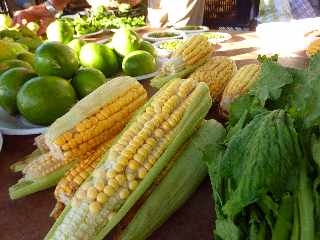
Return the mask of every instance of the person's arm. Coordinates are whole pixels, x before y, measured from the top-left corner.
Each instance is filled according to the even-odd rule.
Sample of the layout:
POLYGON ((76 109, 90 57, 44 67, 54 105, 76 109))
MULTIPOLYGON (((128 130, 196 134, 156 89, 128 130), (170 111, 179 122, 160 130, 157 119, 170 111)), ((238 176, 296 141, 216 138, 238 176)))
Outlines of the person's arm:
MULTIPOLYGON (((40 25, 39 34, 43 34, 45 31, 47 26, 53 21, 54 21, 55 17, 49 12, 44 4, 39 4, 20 11, 17 11, 14 15, 14 24, 21 25, 25 25, 30 22, 35 21, 35 22, 39 22, 40 25)), ((52 5, 58 10, 62 11, 71 0, 51 0, 52 5)))

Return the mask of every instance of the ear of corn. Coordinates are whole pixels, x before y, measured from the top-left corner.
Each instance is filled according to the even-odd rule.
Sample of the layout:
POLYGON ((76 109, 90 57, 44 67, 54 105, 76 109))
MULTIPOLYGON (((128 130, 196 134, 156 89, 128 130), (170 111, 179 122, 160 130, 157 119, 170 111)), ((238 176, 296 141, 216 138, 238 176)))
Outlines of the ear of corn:
POLYGON ((22 194, 30 194, 34 192, 48 188, 56 184, 63 174, 61 169, 68 170, 65 166, 71 166, 76 162, 85 159, 94 152, 98 146, 107 142, 114 138, 117 134, 121 132, 135 111, 146 102, 147 94, 144 88, 134 78, 128 77, 120 77, 112 80, 103 85, 77 103, 68 113, 55 121, 49 128, 45 135, 38 139, 37 144, 43 148, 45 153, 35 158, 26 165, 23 170, 24 176, 15 187, 15 185, 9 189, 10 195, 15 198, 26 196, 22 194), (52 181, 48 184, 47 176, 52 181), (55 174, 56 171, 61 174, 55 174), (55 176, 54 178, 48 176, 55 176))
POLYGON ((151 185, 177 151, 191 135, 197 126, 204 118, 211 106, 211 99, 208 88, 205 83, 199 83, 193 80, 176 79, 170 82, 155 95, 137 114, 96 168, 93 173, 79 189, 72 201, 60 216, 45 239, 101 239, 114 228, 151 185))
POLYGON ((69 203, 73 196, 80 186, 89 176, 96 167, 98 163, 106 152, 111 146, 112 140, 101 145, 86 158, 82 160, 77 163, 70 169, 68 171, 64 176, 59 182, 56 187, 54 192, 57 203, 55 208, 50 215, 55 218, 59 216, 65 205, 69 203))
POLYGON ((223 112, 227 114, 229 111, 229 107, 230 105, 235 99, 249 91, 251 86, 256 82, 259 77, 260 73, 260 65, 256 64, 250 64, 242 67, 238 70, 234 76, 229 82, 223 92, 222 97, 220 104, 220 106, 223 112))
POLYGON ((206 150, 208 145, 216 146, 224 141, 225 131, 221 124, 214 120, 205 121, 200 128, 191 138, 177 158, 172 167, 163 179, 142 204, 142 206, 134 214, 133 218, 129 220, 129 224, 119 224, 120 234, 113 239, 130 240, 144 240, 163 223, 168 219, 170 215, 183 205, 184 203, 197 188, 207 174, 207 169, 203 159, 204 153, 209 154, 206 150))
POLYGON ((208 60, 205 64, 201 66, 188 77, 197 81, 206 83, 209 87, 210 92, 213 99, 218 100, 221 96, 223 91, 228 83, 237 71, 237 67, 234 61, 227 57, 221 56, 217 56, 208 60))
POLYGON ((316 54, 320 52, 320 40, 318 39, 314 40, 313 42, 311 42, 306 51, 307 56, 310 57, 311 57, 316 54))
POLYGON ((159 76, 151 80, 150 84, 154 87, 159 89, 166 83, 172 79, 179 77, 179 78, 183 78, 187 76, 200 66, 205 63, 210 56, 214 50, 213 46, 208 40, 206 36, 200 35, 195 35, 190 38, 181 44, 179 46, 175 52, 172 55, 168 62, 164 63, 164 64, 160 72, 159 76))

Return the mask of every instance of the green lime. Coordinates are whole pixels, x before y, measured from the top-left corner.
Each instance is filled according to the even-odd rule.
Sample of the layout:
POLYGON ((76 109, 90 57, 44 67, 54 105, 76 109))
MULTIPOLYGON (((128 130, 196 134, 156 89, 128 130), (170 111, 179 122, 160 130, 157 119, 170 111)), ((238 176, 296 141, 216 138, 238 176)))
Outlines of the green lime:
POLYGON ((75 39, 73 40, 67 44, 70 48, 71 48, 76 52, 77 56, 79 56, 81 48, 83 47, 81 46, 83 46, 87 43, 83 40, 79 39, 75 39))
POLYGON ((17 102, 18 108, 23 117, 32 123, 42 125, 49 125, 70 110, 71 107, 77 102, 76 93, 72 86, 68 81, 64 79, 59 77, 49 76, 40 76, 32 79, 22 86, 18 93, 17 98, 17 102))
POLYGON ((0 62, 0 75, 5 72, 9 69, 19 67, 23 67, 29 69, 33 71, 33 68, 28 62, 16 59, 8 59, 10 60, 5 60, 0 62))
POLYGON ((72 25, 69 22, 61 20, 56 20, 49 25, 46 31, 47 37, 49 41, 56 41, 64 43, 68 43, 69 42, 73 39, 74 33, 74 29, 72 25))
POLYGON ((38 47, 43 43, 41 39, 28 37, 22 37, 16 40, 16 42, 17 42, 26 46, 27 46, 30 51, 34 52, 36 49, 38 47))
POLYGON ((24 46, 20 44, 13 41, 6 40, 0 39, 0 61, 7 59, 13 59, 17 57, 17 55, 21 54, 22 53, 27 52, 27 48, 24 46))
POLYGON ((140 49, 140 45, 141 41, 140 37, 133 31, 129 29, 125 28, 120 28, 120 29, 116 31, 112 38, 112 45, 116 52, 121 55, 124 56, 133 51, 138 50, 140 49))
POLYGON ((17 54, 17 59, 20 60, 21 60, 28 63, 34 68, 35 64, 35 55, 33 53, 27 52, 23 52, 25 53, 22 53, 18 55, 17 54))
POLYGON ((16 101, 18 91, 25 82, 32 78, 36 76, 34 72, 34 71, 31 70, 27 68, 18 67, 20 68, 13 68, 3 73, 0 77, 0 106, 6 111, 10 114, 16 114, 18 109, 17 108, 17 99, 16 101))
POLYGON ((140 46, 140 50, 146 51, 148 52, 155 57, 157 56, 156 51, 154 47, 150 42, 146 41, 142 41, 140 46))
POLYGON ((71 83, 73 85, 77 92, 79 97, 82 98, 94 91, 94 90, 107 81, 104 75, 100 70, 92 68, 82 68, 84 69, 79 69, 78 71, 73 78, 71 83))
POLYGON ((122 63, 122 68, 125 74, 131 76, 138 76, 154 72, 157 70, 157 66, 155 58, 148 52, 140 50, 138 50, 132 52, 125 56, 125 57, 122 63))
POLYGON ((80 61, 82 66, 94 68, 101 70, 104 74, 104 75, 108 77, 114 75, 117 71, 118 73, 119 65, 116 54, 113 50, 104 45, 96 43, 88 43, 82 47, 80 53, 80 61))
POLYGON ((67 46, 61 43, 57 42, 45 42, 37 48, 35 55, 35 68, 38 74, 42 76, 47 75, 57 76, 65 78, 71 78, 78 69, 79 65, 78 58, 74 50, 67 46))

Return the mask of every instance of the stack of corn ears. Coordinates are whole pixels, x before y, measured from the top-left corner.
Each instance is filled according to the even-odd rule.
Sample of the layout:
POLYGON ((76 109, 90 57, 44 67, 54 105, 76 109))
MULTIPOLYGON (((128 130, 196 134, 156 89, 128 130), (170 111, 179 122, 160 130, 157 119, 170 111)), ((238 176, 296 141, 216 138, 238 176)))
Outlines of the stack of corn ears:
MULTIPOLYGON (((15 170, 22 170, 24 177, 16 184, 8 189, 11 199, 19 198, 55 185, 65 173, 69 169, 77 163, 81 166, 86 166, 81 175, 84 180, 93 171, 99 159, 98 153, 103 154, 108 148, 113 138, 122 131, 136 110, 146 102, 147 98, 147 94, 144 88, 135 79, 128 77, 120 77, 112 80, 101 86, 89 95, 81 100, 67 113, 52 124, 44 135, 36 140, 38 146, 38 150, 30 156, 21 164, 14 165, 15 170)), ((75 179, 80 183, 79 178, 75 179)), ((76 165, 75 168, 79 171, 76 165)))
POLYGON ((229 111, 230 105, 233 101, 242 95, 246 94, 258 79, 260 75, 261 66, 257 64, 248 64, 240 68, 228 83, 224 89, 220 103, 220 107, 224 115, 228 115, 229 111))
POLYGON ((314 40, 313 42, 311 42, 306 51, 307 56, 310 57, 311 57, 317 53, 319 53, 320 51, 320 39, 318 39, 314 40))
POLYGON ((161 69, 159 76, 158 76, 151 80, 150 84, 154 87, 159 89, 166 83, 172 79, 177 78, 183 78, 187 76, 200 66, 205 63, 208 58, 210 57, 214 50, 214 46, 209 42, 206 36, 200 35, 195 35, 181 44, 172 55, 168 62, 165 63, 161 69))
POLYGON ((151 234, 153 230, 166 220, 173 211, 183 203, 199 184, 206 174, 206 168, 201 160, 207 145, 220 143, 225 133, 223 127, 214 120, 204 122, 204 118, 211 107, 212 102, 207 85, 191 79, 186 80, 176 79, 168 83, 141 108, 102 159, 89 178, 80 186, 75 195, 59 217, 45 239, 69 239, 103 239, 127 214, 129 210, 134 211, 130 222, 120 234, 119 239, 144 239, 151 234), (142 199, 144 204, 136 204, 142 199))

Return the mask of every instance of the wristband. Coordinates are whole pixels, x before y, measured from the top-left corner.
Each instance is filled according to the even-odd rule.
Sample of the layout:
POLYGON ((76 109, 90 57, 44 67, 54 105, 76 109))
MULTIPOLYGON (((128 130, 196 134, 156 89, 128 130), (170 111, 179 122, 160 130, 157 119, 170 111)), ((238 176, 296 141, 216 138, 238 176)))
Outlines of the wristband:
POLYGON ((44 2, 44 5, 47 10, 52 16, 56 17, 60 17, 62 13, 63 12, 57 9, 56 8, 52 3, 50 0, 48 0, 44 2))

